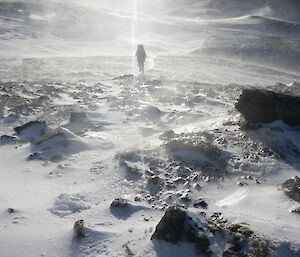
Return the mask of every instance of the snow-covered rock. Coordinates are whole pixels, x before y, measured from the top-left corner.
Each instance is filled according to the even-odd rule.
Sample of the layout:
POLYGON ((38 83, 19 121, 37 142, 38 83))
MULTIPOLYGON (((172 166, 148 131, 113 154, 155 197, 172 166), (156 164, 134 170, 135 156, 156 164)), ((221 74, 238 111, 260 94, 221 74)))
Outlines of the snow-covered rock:
POLYGON ((194 243, 198 252, 207 256, 211 256, 210 243, 209 238, 211 235, 207 227, 204 217, 202 218, 198 216, 196 221, 194 216, 190 214, 186 211, 178 207, 170 207, 165 214, 157 226, 153 235, 152 234, 151 240, 162 240, 173 243, 177 243, 181 241, 185 241, 189 242, 194 243))

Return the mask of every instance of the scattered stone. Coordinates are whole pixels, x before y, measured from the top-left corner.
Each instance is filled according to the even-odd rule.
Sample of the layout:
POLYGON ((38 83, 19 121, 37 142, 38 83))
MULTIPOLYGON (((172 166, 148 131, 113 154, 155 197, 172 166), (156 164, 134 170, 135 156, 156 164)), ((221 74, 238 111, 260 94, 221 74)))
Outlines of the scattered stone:
POLYGON ((125 199, 121 198, 117 198, 115 199, 114 199, 110 206, 110 208, 127 208, 129 205, 128 201, 125 199))
POLYGON ((238 101, 235 105, 235 107, 244 117, 247 122, 252 123, 268 123, 272 122, 276 120, 280 120, 284 121, 287 125, 295 126, 300 124, 300 117, 298 114, 300 110, 300 97, 296 96, 286 95, 281 93, 277 93, 270 91, 262 89, 244 89, 238 101))
POLYGON ((184 210, 178 207, 170 207, 165 214, 157 226, 153 235, 152 234, 151 240, 162 240, 173 243, 177 243, 181 241, 186 241, 194 244, 198 252, 207 256, 211 256, 210 243, 208 237, 210 233, 205 223, 204 217, 200 216, 196 218, 191 214, 184 210))
POLYGON ((242 187, 243 186, 247 186, 249 184, 246 182, 241 182, 241 181, 237 183, 237 185, 242 187))
POLYGON ((282 184, 281 187, 286 195, 292 199, 296 201, 300 202, 300 179, 298 176, 292 177, 294 178, 289 179, 282 184))
POLYGON ((211 216, 212 219, 216 219, 221 217, 222 215, 222 213, 220 212, 214 212, 211 216))

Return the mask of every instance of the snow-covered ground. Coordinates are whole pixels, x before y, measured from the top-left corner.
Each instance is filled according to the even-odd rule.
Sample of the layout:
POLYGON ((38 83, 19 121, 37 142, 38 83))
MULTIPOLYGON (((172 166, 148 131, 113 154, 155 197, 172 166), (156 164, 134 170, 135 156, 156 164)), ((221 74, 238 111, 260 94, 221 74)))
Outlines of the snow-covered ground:
MULTIPOLYGON (((208 203, 207 213, 221 212, 230 222, 249 224, 252 229, 281 245, 300 249, 300 216, 289 211, 298 206, 278 189, 285 180, 299 174, 299 152, 300 146, 299 129, 289 127, 280 122, 264 125, 257 131, 240 130, 240 116, 233 107, 243 88, 251 86, 276 88, 277 81, 286 84, 300 80, 299 66, 300 62, 299 43, 300 32, 297 1, 287 1, 284 12, 277 8, 278 1, 230 1, 226 5, 222 0, 200 1, 153 1, 152 5, 144 1, 103 1, 64 1, 20 2, 0 1, 0 118, 0 135, 10 135, 0 139, 0 257, 62 256, 99 256, 197 256, 190 244, 183 243, 178 245, 161 242, 152 242, 150 238, 167 207, 173 204, 182 204, 188 206, 201 197, 208 203), (129 55, 137 42, 144 42, 148 56, 145 76, 137 75, 135 60, 129 55), (79 239, 74 236, 73 223, 84 218, 89 236, 79 239), (129 209, 113 211, 110 207, 111 202, 120 196, 131 202, 129 209), (41 124, 34 124, 17 135, 13 129, 34 120, 47 121, 41 124)), ((299 84, 285 86, 300 96, 299 84)), ((289 256, 280 252, 277 256, 289 256)), ((200 211, 189 207, 192 212, 200 211)))

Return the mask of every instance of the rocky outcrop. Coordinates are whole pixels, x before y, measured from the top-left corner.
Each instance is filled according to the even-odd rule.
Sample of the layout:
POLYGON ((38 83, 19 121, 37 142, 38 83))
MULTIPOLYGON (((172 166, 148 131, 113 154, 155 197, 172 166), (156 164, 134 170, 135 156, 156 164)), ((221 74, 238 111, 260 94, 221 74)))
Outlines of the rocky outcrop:
POLYGON ((151 240, 162 240, 173 243, 177 243, 181 241, 186 241, 194 244, 198 252, 207 256, 211 256, 210 243, 208 237, 210 233, 207 227, 204 218, 202 221, 201 217, 195 217, 184 210, 178 207, 170 207, 165 214, 157 226, 154 233, 151 238, 151 240))
POLYGON ((286 195, 292 199, 300 202, 300 178, 296 176, 290 179, 289 179, 282 184, 281 187, 286 195))
POLYGON ((295 126, 300 124, 300 118, 299 114, 300 110, 300 97, 296 96, 287 95, 266 90, 262 89, 244 89, 238 101, 235 105, 235 108, 243 115, 247 122, 252 123, 267 123, 272 122, 276 120, 280 120, 284 121, 287 125, 295 126))

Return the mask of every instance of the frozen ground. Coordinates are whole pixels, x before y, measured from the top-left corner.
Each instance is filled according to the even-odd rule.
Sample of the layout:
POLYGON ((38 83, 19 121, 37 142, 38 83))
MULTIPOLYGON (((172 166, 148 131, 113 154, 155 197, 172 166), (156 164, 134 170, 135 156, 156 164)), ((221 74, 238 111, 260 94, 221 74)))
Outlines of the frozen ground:
MULTIPOLYGON (((196 213, 200 211, 192 207, 194 201, 201 197, 208 203, 207 213, 222 212, 223 216, 232 222, 249 224, 252 229, 277 242, 279 256, 299 256, 299 251, 292 254, 279 249, 300 248, 300 230, 299 215, 289 212, 298 204, 285 196, 278 186, 287 179, 299 173, 299 157, 300 147, 299 128, 291 128, 280 122, 265 125, 255 131, 241 129, 240 117, 233 107, 243 87, 256 86, 288 91, 300 96, 299 84, 274 85, 278 82, 288 84, 300 80, 299 68, 299 20, 291 10, 289 18, 258 4, 243 7, 240 13, 218 14, 219 6, 213 6, 214 1, 201 1, 208 10, 204 13, 190 13, 190 5, 197 5, 196 1, 187 1, 186 5, 163 9, 163 16, 154 9, 137 15, 150 32, 139 36, 149 49, 145 76, 137 76, 134 59, 123 54, 131 50, 131 33, 120 35, 118 30, 113 30, 119 37, 111 36, 114 40, 107 40, 108 34, 103 35, 104 40, 92 38, 82 41, 82 35, 73 34, 67 39, 63 37, 71 30, 60 25, 64 9, 55 9, 57 2, 51 1, 52 9, 29 8, 34 14, 28 15, 27 7, 19 3, 18 8, 8 8, 7 2, 0 2, 1 19, 0 102, 0 135, 14 136, 0 138, 0 245, 1 257, 57 256, 61 257, 98 256, 136 256, 197 256, 190 244, 174 245, 162 242, 151 242, 150 238, 165 209, 174 203, 186 206, 196 213), (73 223, 80 219, 85 219, 88 236, 80 240, 73 235, 73 223), (110 209, 111 202, 120 196, 132 202, 128 211, 114 211, 110 209), (44 120, 48 124, 35 124, 16 136, 13 128, 35 120, 44 120), (101 51, 108 49, 119 56, 109 56, 101 51), (41 129, 47 134, 40 137, 41 129), (253 45, 247 43, 250 37, 253 45), (116 42, 115 50, 111 42, 116 42), (137 196, 142 201, 134 201, 137 196), (46 22, 51 19, 51 26, 46 22)), ((117 24, 133 17, 131 11, 124 8, 120 11, 112 7, 109 1, 103 1, 100 12, 111 25, 111 15, 117 24)), ((88 22, 94 24, 98 9, 94 10, 88 22)), ((75 1, 73 15, 80 11, 75 1)), ((66 23, 72 22, 72 15, 67 16, 66 23)), ((101 28, 93 34, 101 34, 101 28)), ((84 6, 89 10, 93 4, 84 6)), ((126 27, 133 28, 130 21, 126 27)))

